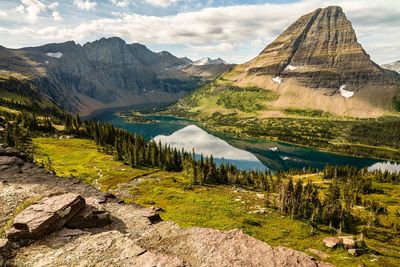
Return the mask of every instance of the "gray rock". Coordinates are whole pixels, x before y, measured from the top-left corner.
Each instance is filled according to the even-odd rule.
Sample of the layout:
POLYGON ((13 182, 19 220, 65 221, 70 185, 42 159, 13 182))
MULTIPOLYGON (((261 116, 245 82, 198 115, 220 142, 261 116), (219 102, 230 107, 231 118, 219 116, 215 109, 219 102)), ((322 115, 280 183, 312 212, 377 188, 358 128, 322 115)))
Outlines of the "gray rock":
POLYGON ((4 156, 0 156, 0 172, 3 171, 13 168, 14 169, 19 170, 22 165, 24 165, 24 161, 21 159, 15 156, 8 157, 4 156))
POLYGON ((11 249, 11 244, 9 240, 7 239, 5 239, 1 238, 0 241, 0 256, 2 256, 6 257, 9 253, 11 249))
POLYGON ((59 236, 64 237, 68 237, 81 235, 86 233, 88 233, 79 229, 74 229, 62 228, 58 233, 59 236))
POLYGON ((323 239, 323 243, 326 247, 333 248, 334 248, 341 244, 341 240, 339 238, 333 237, 327 237, 323 239))
POLYGON ((82 209, 85 205, 85 200, 80 195, 71 193, 61 195, 47 198, 36 204, 30 206, 15 217, 11 230, 10 228, 6 233, 7 237, 12 240, 29 239, 38 239, 59 229, 74 215, 82 209))
POLYGON ((353 236, 341 236, 337 237, 341 240, 341 242, 346 249, 352 249, 356 247, 356 243, 353 236))
POLYGON ((158 222, 162 220, 158 212, 154 211, 155 210, 151 210, 145 209, 143 213, 143 217, 145 217, 149 220, 151 224, 158 222))
POLYGON ((71 218, 65 225, 67 227, 73 229, 95 228, 102 227, 106 225, 111 224, 112 222, 110 214, 106 211, 97 209, 96 207, 87 204, 85 207, 73 216, 71 218))

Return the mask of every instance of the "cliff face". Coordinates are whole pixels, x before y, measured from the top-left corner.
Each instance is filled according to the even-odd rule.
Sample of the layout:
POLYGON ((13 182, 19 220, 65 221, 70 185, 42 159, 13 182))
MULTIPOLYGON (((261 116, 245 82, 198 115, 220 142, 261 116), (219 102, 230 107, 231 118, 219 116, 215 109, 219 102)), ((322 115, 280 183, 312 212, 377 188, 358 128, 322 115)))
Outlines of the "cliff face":
POLYGON ((110 107, 127 106, 136 104, 149 103, 169 102, 173 101, 202 84, 207 80, 214 78, 226 69, 209 69, 208 76, 189 72, 183 68, 189 64, 183 59, 178 58, 166 51, 158 53, 153 52, 143 45, 139 44, 127 44, 122 39, 114 37, 107 39, 103 38, 97 41, 80 45, 71 41, 57 44, 49 44, 38 47, 31 47, 14 50, 0 47, 0 72, 17 74, 32 82, 43 93, 47 95, 64 110, 75 112, 79 112, 84 115, 96 109, 110 107))
POLYGON ((79 111, 83 113, 98 108, 110 106, 126 106, 141 103, 166 102, 175 100, 184 93, 197 87, 202 81, 198 78, 193 78, 178 70, 178 66, 184 62, 170 54, 152 52, 142 45, 138 44, 126 44, 122 39, 116 38, 103 39, 81 46, 71 42, 59 44, 51 44, 40 47, 26 48, 20 50, 24 55, 41 66, 45 71, 45 75, 36 76, 36 83, 45 88, 55 87, 57 90, 49 89, 49 93, 62 108, 71 111, 79 111))
POLYGON ((318 9, 311 13, 303 16, 294 23, 274 41, 263 50, 258 57, 247 64, 249 73, 260 74, 267 74, 285 77, 295 77, 305 86, 314 87, 337 88, 345 83, 347 86, 364 84, 370 82, 377 84, 387 84, 391 82, 390 75, 372 61, 359 43, 351 24, 340 7, 333 6, 323 9, 318 9))

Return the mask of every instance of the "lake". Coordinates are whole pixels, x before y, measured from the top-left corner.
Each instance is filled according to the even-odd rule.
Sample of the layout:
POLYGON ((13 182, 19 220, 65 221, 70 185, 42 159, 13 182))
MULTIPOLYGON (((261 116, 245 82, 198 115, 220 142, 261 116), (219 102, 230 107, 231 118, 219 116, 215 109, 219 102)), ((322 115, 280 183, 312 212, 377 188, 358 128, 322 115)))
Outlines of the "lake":
POLYGON ((170 145, 179 149, 183 148, 187 151, 194 149, 197 155, 203 154, 205 156, 212 155, 217 163, 227 163, 234 164, 241 169, 270 170, 274 171, 278 170, 301 169, 309 167, 322 169, 326 164, 335 165, 349 165, 361 168, 367 167, 370 170, 378 169, 392 171, 390 172, 400 171, 400 164, 374 159, 353 157, 320 151, 316 149, 283 143, 270 141, 263 141, 241 140, 223 137, 214 135, 186 120, 170 116, 158 116, 154 115, 144 116, 149 122, 127 122, 113 111, 105 111, 91 118, 92 119, 113 124, 113 125, 142 135, 149 140, 153 139, 170 145))

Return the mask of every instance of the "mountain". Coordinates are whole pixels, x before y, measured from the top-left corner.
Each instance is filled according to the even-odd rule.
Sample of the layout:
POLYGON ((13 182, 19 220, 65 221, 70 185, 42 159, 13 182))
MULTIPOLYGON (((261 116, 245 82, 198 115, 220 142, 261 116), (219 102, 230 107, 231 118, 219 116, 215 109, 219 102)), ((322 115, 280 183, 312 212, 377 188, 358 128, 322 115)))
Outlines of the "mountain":
POLYGON ((387 64, 382 65, 382 68, 398 72, 399 74, 400 72, 400 61, 396 61, 398 62, 395 62, 387 64))
POLYGON ((185 72, 181 69, 189 64, 185 60, 178 58, 166 51, 155 53, 143 45, 135 43, 129 45, 122 39, 114 37, 107 39, 103 38, 97 41, 79 45, 72 41, 61 43, 48 44, 43 46, 22 48, 17 50, 0 47, 0 72, 3 78, 19 77, 28 82, 34 87, 38 88, 41 94, 46 96, 64 110, 86 115, 97 109, 112 107, 130 106, 135 104, 169 102, 175 101, 192 90, 205 83, 208 78, 212 79, 222 73, 214 74, 206 78, 185 72))
POLYGON ((181 57, 180 59, 186 63, 188 64, 192 64, 194 62, 192 60, 187 57, 181 57))
POLYGON ((323 9, 320 8, 301 17, 289 27, 260 53, 256 58, 246 63, 235 66, 218 80, 182 100, 177 106, 183 110, 196 112, 208 116, 217 111, 223 114, 242 112, 247 113, 251 110, 252 116, 256 115, 261 117, 276 116, 286 116, 285 110, 290 108, 322 110, 333 114, 360 117, 375 117, 393 113, 399 96, 400 77, 397 73, 383 69, 371 60, 369 56, 358 42, 354 29, 341 8, 336 6, 331 6, 323 9), (217 105, 209 105, 211 101, 217 105))
POLYGON ((207 65, 214 65, 227 64, 224 60, 220 58, 214 59, 208 58, 210 57, 207 57, 200 59, 191 63, 194 65, 202 66, 207 65))

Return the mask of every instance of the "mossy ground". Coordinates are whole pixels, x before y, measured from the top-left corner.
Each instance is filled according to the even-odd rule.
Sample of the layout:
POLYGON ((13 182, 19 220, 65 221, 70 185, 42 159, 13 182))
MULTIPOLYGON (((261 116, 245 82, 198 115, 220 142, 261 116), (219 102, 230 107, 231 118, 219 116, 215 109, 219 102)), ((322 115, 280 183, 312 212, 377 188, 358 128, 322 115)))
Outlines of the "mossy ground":
MULTIPOLYGON (((259 197, 261 192, 248 189, 242 189, 238 190, 230 186, 192 186, 189 178, 183 173, 173 173, 148 168, 134 169, 113 160, 113 156, 104 154, 98 150, 94 142, 83 139, 69 139, 35 138, 36 153, 35 158, 38 162, 50 158, 53 167, 58 176, 75 177, 90 183, 96 181, 102 190, 126 186, 133 198, 125 201, 132 201, 147 206, 157 205, 166 210, 161 213, 162 219, 174 221, 183 227, 199 226, 227 230, 237 228, 254 237, 275 246, 285 246, 312 254, 306 250, 310 248, 321 250, 331 256, 324 261, 330 262, 338 266, 358 266, 362 264, 369 266, 398 266, 400 259, 400 238, 388 227, 372 227, 365 239, 369 248, 375 252, 376 258, 368 254, 357 258, 349 256, 345 250, 341 249, 332 250, 324 247, 321 242, 324 237, 333 235, 323 226, 312 235, 309 223, 283 216, 274 209, 267 209, 265 214, 251 214, 252 211, 265 207, 265 200, 259 197), (142 178, 134 187, 131 182, 142 178), (102 178, 99 179, 99 169, 102 169, 102 178)), ((373 185, 385 191, 383 194, 368 195, 363 197, 372 199, 388 205, 389 214, 380 216, 383 224, 385 220, 398 218, 396 214, 400 207, 400 185, 380 184, 373 185)), ((299 179, 311 180, 323 189, 328 185, 327 181, 322 179, 321 174, 302 176, 295 176, 294 180, 299 179)), ((363 209, 360 216, 367 213, 363 209)))

